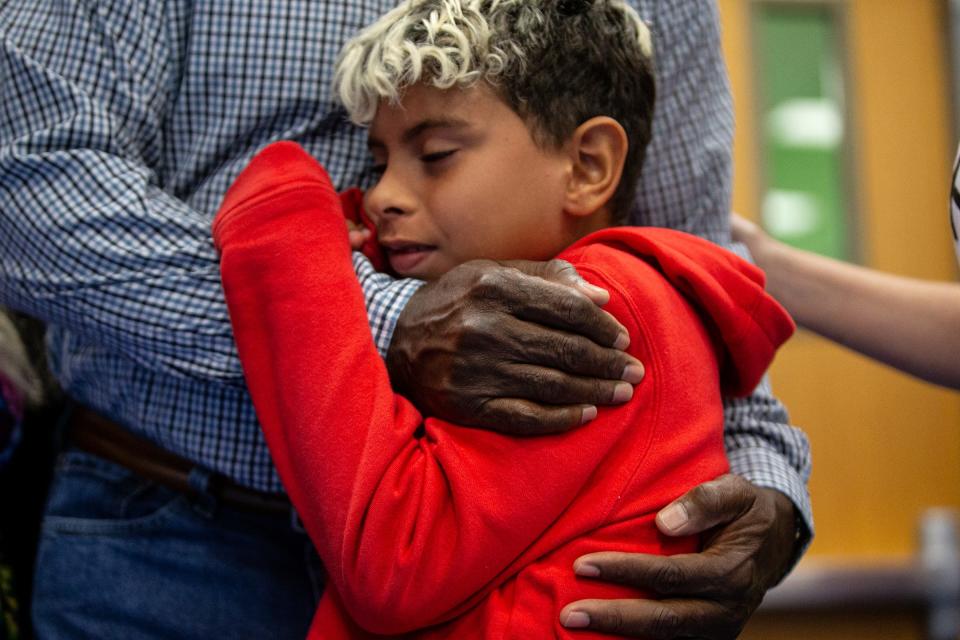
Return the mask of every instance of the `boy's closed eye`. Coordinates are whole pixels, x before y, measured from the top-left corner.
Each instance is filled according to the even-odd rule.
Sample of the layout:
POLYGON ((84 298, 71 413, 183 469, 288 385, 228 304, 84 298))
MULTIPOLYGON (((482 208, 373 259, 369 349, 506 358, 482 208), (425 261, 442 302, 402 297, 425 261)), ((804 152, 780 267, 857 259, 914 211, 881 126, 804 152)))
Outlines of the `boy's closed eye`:
POLYGON ((423 162, 428 164, 437 163, 450 157, 457 153, 460 149, 452 148, 444 150, 421 154, 420 159, 423 162))
MULTIPOLYGON (((436 164, 456 154, 460 150, 456 148, 422 154, 420 156, 420 161, 427 164, 436 164)), ((379 163, 371 166, 369 170, 373 177, 378 178, 382 177, 387 168, 387 163, 379 163)))

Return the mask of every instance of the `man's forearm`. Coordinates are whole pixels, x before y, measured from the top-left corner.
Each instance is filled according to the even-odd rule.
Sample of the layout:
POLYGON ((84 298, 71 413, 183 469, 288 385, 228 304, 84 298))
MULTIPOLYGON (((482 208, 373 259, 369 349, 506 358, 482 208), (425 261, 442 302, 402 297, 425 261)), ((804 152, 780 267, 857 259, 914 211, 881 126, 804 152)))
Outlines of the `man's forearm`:
POLYGON ((124 354, 147 367, 179 375, 242 382, 220 289, 216 257, 209 240, 208 218, 157 188, 160 179, 146 159, 160 155, 160 125, 171 81, 168 68, 148 61, 166 56, 165 30, 159 17, 146 11, 140 20, 127 16, 131 29, 110 30, 111 13, 93 21, 84 11, 71 12, 51 2, 11 3, 0 8, 0 20, 5 26, 0 62, 7 72, 0 86, 0 110, 4 124, 0 132, 0 302, 51 323, 67 327, 74 334, 124 354), (139 80, 133 84, 120 80, 126 74, 139 80), (119 58, 116 51, 129 51, 138 54, 119 58))

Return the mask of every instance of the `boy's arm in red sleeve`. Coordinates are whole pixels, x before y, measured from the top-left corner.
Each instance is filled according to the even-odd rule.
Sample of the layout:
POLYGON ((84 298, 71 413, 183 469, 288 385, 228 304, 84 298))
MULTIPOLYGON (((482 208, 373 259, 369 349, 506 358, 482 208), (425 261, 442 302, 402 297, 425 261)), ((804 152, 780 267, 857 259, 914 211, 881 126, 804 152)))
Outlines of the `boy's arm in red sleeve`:
MULTIPOLYGON (((353 273, 340 204, 323 169, 295 144, 279 142, 258 155, 229 192, 214 224, 214 237, 222 253, 221 272, 241 359, 264 433, 282 479, 329 572, 330 579, 353 617, 380 633, 396 633, 437 623, 460 613, 497 584, 497 579, 563 512, 632 419, 620 409, 616 421, 603 411, 594 424, 559 436, 519 439, 422 418, 407 400, 394 394, 367 327, 362 295, 353 273)), ((627 406, 645 406, 638 397, 627 406)))

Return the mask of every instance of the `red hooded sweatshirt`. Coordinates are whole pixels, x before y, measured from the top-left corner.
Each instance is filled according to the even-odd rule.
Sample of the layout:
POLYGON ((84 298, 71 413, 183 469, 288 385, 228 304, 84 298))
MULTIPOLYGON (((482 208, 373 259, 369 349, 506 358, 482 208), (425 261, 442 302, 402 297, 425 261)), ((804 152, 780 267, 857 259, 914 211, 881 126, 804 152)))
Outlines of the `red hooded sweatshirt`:
POLYGON ((278 472, 327 569, 329 582, 309 634, 312 639, 367 638, 382 634, 414 638, 497 639, 592 638, 598 634, 566 631, 557 621, 562 606, 581 598, 629 598, 645 595, 633 589, 577 577, 571 567, 580 554, 605 550, 667 554, 696 551, 697 538, 670 539, 659 534, 653 520, 658 510, 694 486, 726 472, 721 394, 746 394, 757 384, 779 345, 791 335, 794 325, 783 309, 764 293, 762 272, 735 256, 697 237, 659 228, 610 228, 588 236, 561 253, 590 282, 611 292, 607 309, 630 331, 630 353, 645 364, 646 376, 626 405, 601 409, 594 422, 564 434, 541 437, 514 437, 422 416, 407 399, 394 393, 369 331, 362 293, 353 271, 341 203, 324 169, 294 143, 279 143, 262 150, 231 188, 214 223, 225 293, 247 382, 278 472))

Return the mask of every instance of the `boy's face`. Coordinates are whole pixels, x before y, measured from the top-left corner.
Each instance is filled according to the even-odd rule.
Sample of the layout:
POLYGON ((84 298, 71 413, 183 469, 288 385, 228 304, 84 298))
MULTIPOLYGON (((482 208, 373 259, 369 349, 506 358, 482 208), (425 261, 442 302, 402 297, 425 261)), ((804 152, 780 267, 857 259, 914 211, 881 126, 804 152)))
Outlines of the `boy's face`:
POLYGON ((366 193, 365 207, 376 223, 379 238, 395 271, 402 276, 433 280, 460 263, 473 259, 550 259, 575 239, 565 225, 564 206, 570 163, 562 150, 543 149, 535 143, 525 123, 483 82, 468 89, 441 90, 421 85, 409 88, 399 106, 381 105, 370 127, 369 144, 374 160, 382 174, 377 184, 366 193))

